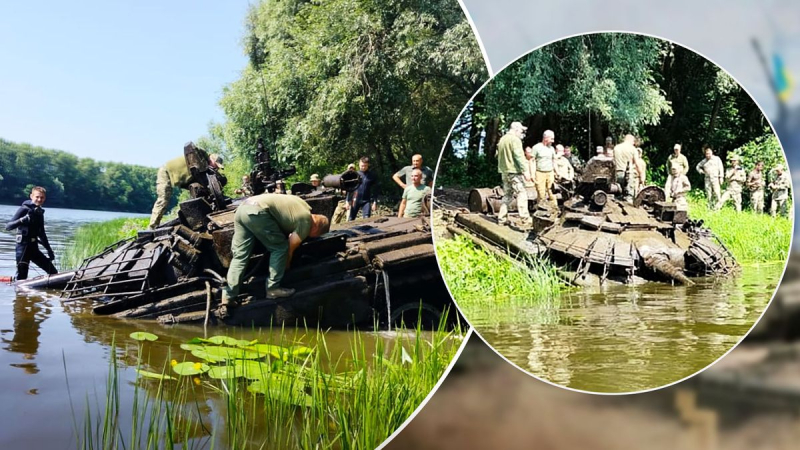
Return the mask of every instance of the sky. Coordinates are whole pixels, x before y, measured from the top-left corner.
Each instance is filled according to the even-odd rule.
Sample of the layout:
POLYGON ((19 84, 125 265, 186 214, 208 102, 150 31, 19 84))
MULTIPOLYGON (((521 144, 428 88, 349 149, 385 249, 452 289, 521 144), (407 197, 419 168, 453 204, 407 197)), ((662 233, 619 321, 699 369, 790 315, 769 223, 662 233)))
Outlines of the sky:
POLYGON ((90 0, 71 2, 54 1, 0 2, 0 138, 69 152, 82 157, 156 167, 182 153, 184 144, 206 134, 211 121, 221 122, 225 116, 218 104, 224 86, 238 78, 247 61, 241 46, 248 3, 242 0, 209 1, 185 0, 123 2, 90 0))

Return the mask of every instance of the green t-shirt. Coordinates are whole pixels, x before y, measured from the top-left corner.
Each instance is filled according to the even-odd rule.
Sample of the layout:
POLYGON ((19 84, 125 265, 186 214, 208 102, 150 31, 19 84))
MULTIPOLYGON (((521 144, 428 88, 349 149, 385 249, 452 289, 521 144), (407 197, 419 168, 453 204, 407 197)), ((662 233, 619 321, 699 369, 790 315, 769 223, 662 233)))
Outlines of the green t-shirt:
MULTIPOLYGON (((395 176, 399 177, 403 180, 405 184, 409 185, 413 184, 410 177, 413 166, 409 165, 404 167, 394 174, 395 176)), ((434 175, 432 169, 426 166, 422 166, 421 170, 422 174, 421 179, 421 184, 426 185, 433 180, 434 175)))
POLYGON ((309 235, 312 223, 311 212, 311 208, 305 201, 298 197, 292 195, 267 193, 251 197, 248 201, 254 203, 263 209, 268 210, 281 229, 287 236, 293 232, 297 234, 301 240, 305 240, 309 235))
POLYGON ((422 184, 418 186, 408 185, 405 189, 402 198, 406 200, 406 204, 403 217, 407 217, 414 218, 419 217, 422 209, 422 204, 425 196, 431 192, 431 188, 422 184))
POLYGON ((535 144, 532 150, 532 155, 536 162, 536 170, 542 172, 552 172, 554 168, 555 149, 551 146, 545 146, 542 142, 535 144))

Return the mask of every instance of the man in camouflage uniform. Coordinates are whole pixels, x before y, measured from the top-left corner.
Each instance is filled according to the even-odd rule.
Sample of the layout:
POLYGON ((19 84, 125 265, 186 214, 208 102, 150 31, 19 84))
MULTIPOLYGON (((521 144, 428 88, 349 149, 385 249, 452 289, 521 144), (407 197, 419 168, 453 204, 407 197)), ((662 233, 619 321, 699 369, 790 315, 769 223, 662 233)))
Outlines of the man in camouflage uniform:
POLYGON ((560 144, 556 146, 556 155, 553 161, 553 165, 555 174, 556 181, 562 184, 571 185, 574 179, 574 169, 572 165, 565 155, 565 148, 560 144))
MULTIPOLYGON (((156 186, 157 198, 152 210, 149 228, 154 229, 158 226, 166 210, 175 187, 185 189, 189 187, 193 180, 185 155, 173 159, 169 161, 157 171, 156 186)), ((209 166, 213 169, 223 169, 223 158, 217 154, 213 154, 207 155, 205 151, 199 148, 195 150, 201 158, 207 158, 209 166)))
POLYGON ((724 174, 724 166, 720 158, 713 154, 713 150, 708 146, 705 150, 705 158, 698 163, 696 167, 697 171, 705 176, 705 190, 709 209, 714 209, 720 198, 720 187, 724 174))
POLYGON ((677 210, 682 211, 688 211, 688 202, 685 196, 691 189, 690 183, 686 174, 682 174, 679 166, 676 165, 672 167, 672 174, 671 172, 672 179, 670 187, 670 195, 674 203, 677 210))
POLYGON ((625 201, 632 202, 635 195, 635 190, 637 186, 636 179, 641 179, 640 168, 636 161, 638 158, 638 153, 634 145, 635 139, 633 135, 627 134, 624 139, 623 142, 615 146, 613 150, 613 158, 614 158, 617 182, 623 189, 625 201))
POLYGON ((583 162, 578 154, 572 152, 572 148, 569 146, 565 147, 564 157, 569 161, 573 168, 576 173, 582 173, 583 167, 583 162))
POLYGON ((721 209, 730 198, 734 201, 735 207, 737 212, 741 212, 742 200, 742 190, 747 178, 746 171, 739 165, 740 159, 738 155, 733 155, 729 158, 733 166, 726 171, 725 178, 728 183, 726 190, 725 190, 715 208, 717 210, 721 209))
POLYGON ((789 189, 793 186, 788 172, 784 172, 784 168, 779 164, 775 169, 776 177, 774 181, 768 186, 772 192, 772 198, 770 210, 771 216, 775 217, 778 209, 780 209, 782 215, 788 217, 789 197, 789 189))
POLYGON ((679 173, 683 175, 688 174, 689 168, 689 164, 686 158, 681 152, 682 147, 681 144, 676 143, 673 148, 673 154, 669 156, 667 163, 668 176, 665 184, 666 200, 670 202, 670 193, 673 179, 672 172, 673 174, 672 167, 679 167, 679 173))
POLYGON ((750 200, 753 211, 759 214, 764 212, 764 191, 766 182, 765 181, 763 170, 764 165, 762 161, 758 161, 754 169, 750 172, 748 177, 747 186, 750 191, 750 200))
POLYGON ((515 195, 517 200, 517 209, 524 228, 533 225, 528 210, 528 200, 524 182, 529 178, 526 174, 528 164, 524 154, 522 139, 527 128, 519 122, 512 122, 508 132, 500 139, 497 150, 498 160, 498 170, 502 178, 504 194, 502 205, 498 214, 498 223, 502 225, 507 224, 508 209, 515 195))

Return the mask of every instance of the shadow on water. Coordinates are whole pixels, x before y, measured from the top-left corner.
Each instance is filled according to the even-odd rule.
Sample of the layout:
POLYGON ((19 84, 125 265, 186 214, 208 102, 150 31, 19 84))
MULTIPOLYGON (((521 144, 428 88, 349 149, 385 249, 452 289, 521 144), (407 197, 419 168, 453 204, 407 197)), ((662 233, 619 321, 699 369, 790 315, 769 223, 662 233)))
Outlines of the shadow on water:
POLYGON ((499 300, 487 309, 482 304, 480 312, 465 312, 481 335, 494 347, 511 361, 535 375, 556 383, 578 389, 600 392, 628 392, 658 387, 679 380, 700 370, 724 354, 742 339, 759 317, 770 300, 783 272, 783 264, 747 265, 740 276, 730 279, 701 279, 693 286, 676 286, 660 283, 648 283, 637 287, 609 286, 599 289, 570 290, 549 302, 529 306, 523 301, 499 300))

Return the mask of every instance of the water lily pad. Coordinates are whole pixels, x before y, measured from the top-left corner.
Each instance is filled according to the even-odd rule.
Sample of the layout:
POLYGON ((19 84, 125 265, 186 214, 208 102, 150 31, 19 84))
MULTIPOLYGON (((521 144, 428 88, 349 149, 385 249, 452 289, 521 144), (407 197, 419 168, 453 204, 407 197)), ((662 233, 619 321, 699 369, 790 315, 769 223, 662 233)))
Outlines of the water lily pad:
POLYGON ((288 377, 277 374, 271 374, 267 378, 255 381, 248 386, 248 391, 266 395, 270 398, 290 404, 300 406, 311 407, 313 403, 313 398, 304 391, 301 384, 288 377))
POLYGON ((228 360, 241 359, 258 359, 264 356, 254 351, 240 348, 216 346, 193 346, 190 351, 196 357, 211 362, 220 362, 228 360))
POLYGON ((173 371, 180 375, 184 376, 188 376, 200 374, 207 372, 211 369, 207 364, 196 362, 184 362, 176 365, 172 367, 173 371))
POLYGON ((207 339, 200 339, 200 341, 217 345, 224 345, 238 347, 246 347, 255 344, 257 340, 252 341, 236 339, 229 336, 217 335, 207 339))
POLYGON ((156 335, 148 332, 143 332, 139 331, 141 332, 134 332, 129 335, 133 339, 141 341, 155 341, 159 338, 156 335))
POLYGON ((249 350, 256 352, 262 356, 266 356, 268 355, 276 359, 280 359, 284 361, 288 360, 289 355, 291 354, 290 349, 281 346, 269 344, 256 344, 246 348, 249 350))
POLYGON ((297 357, 301 357, 305 356, 310 355, 314 352, 312 348, 300 345, 297 345, 295 346, 290 347, 290 352, 292 356, 297 357))
POLYGON ((176 380, 176 378, 170 376, 165 374, 158 373, 137 369, 136 370, 137 374, 143 377, 148 378, 163 380, 176 380))
POLYGON ((270 376, 270 365, 262 362, 249 360, 235 360, 229 365, 212 367, 208 374, 211 378, 220 379, 227 379, 244 377, 251 380, 260 380, 270 376))

